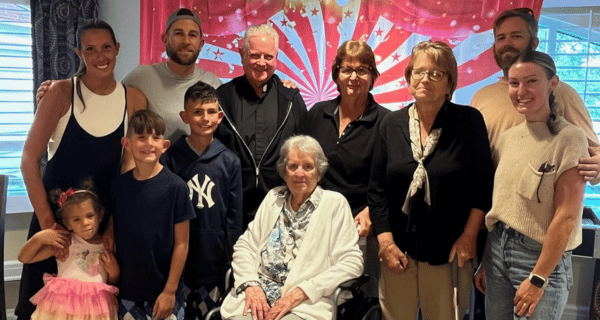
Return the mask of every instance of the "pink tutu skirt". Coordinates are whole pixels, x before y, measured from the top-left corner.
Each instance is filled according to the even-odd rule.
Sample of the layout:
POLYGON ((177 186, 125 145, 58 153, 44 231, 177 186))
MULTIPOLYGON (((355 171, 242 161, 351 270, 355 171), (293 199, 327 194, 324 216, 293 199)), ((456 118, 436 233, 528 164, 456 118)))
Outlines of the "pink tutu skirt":
POLYGON ((65 319, 70 320, 114 320, 118 319, 118 305, 116 297, 118 293, 118 288, 104 283, 90 282, 85 282, 74 279, 68 279, 55 277, 45 273, 44 278, 45 286, 30 299, 32 303, 37 305, 36 309, 31 318, 33 320, 65 319))

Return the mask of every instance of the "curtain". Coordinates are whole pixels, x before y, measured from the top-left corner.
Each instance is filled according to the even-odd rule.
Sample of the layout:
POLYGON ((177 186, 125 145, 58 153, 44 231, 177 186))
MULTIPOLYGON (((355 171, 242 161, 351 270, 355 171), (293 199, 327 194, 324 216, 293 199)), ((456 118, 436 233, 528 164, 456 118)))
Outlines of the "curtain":
POLYGON ((49 79, 62 79, 67 78, 77 71, 79 64, 79 59, 73 49, 76 47, 76 32, 80 19, 98 18, 98 0, 31 0, 32 48, 34 87, 34 102, 37 89, 42 82, 49 79))
POLYGON ((195 11, 201 19, 205 43, 199 57, 199 66, 218 75, 225 82, 243 74, 239 52, 239 40, 247 26, 270 22, 280 35, 277 74, 284 79, 290 79, 298 85, 308 107, 317 102, 330 99, 338 94, 330 75, 332 63, 339 45, 349 39, 362 39, 370 45, 376 56, 378 69, 381 74, 372 91, 377 102, 392 110, 403 107, 412 100, 404 75, 404 70, 408 62, 412 48, 418 43, 428 39, 445 41, 453 48, 459 67, 459 78, 458 89, 470 86, 499 72, 491 48, 493 44, 492 28, 494 20, 502 12, 510 8, 529 7, 539 16, 543 0, 348 0, 181 0, 176 1, 146 0, 141 2, 140 51, 140 64, 149 64, 165 61, 166 55, 161 39, 168 15, 179 7, 186 7, 195 11))

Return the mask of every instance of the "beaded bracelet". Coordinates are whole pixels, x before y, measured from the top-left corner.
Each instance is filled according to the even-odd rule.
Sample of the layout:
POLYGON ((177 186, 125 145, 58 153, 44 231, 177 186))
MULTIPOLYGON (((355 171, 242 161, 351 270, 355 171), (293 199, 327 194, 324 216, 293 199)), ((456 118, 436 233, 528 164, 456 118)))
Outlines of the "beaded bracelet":
POLYGON ((378 256, 381 260, 381 254, 382 254, 384 250, 393 245, 395 245, 395 241, 394 243, 393 241, 389 243, 380 248, 379 253, 378 251, 378 256))

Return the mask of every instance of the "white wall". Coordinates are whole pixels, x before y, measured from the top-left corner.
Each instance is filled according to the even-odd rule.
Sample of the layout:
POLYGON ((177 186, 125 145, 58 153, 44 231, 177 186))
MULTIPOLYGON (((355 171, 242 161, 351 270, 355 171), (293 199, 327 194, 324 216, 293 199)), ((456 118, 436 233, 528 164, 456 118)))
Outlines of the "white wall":
POLYGON ((113 27, 117 40, 120 44, 120 51, 117 60, 117 64, 115 70, 115 76, 117 80, 121 80, 127 73, 139 64, 140 38, 140 0, 105 0, 100 2, 100 18, 105 21, 113 27))

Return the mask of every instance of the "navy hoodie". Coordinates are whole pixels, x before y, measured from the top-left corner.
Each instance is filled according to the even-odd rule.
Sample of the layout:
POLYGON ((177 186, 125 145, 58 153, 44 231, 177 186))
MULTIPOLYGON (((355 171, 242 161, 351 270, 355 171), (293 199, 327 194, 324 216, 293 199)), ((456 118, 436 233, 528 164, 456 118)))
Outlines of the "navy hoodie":
POLYGON ((181 178, 187 183, 191 200, 196 212, 196 219, 190 220, 190 231, 189 250, 184 273, 184 282, 188 287, 196 289, 200 286, 212 286, 222 284, 227 262, 231 261, 233 246, 242 232, 242 182, 240 161, 237 155, 228 149, 216 137, 200 156, 192 149, 186 140, 187 136, 183 136, 162 155, 160 162, 181 178))

